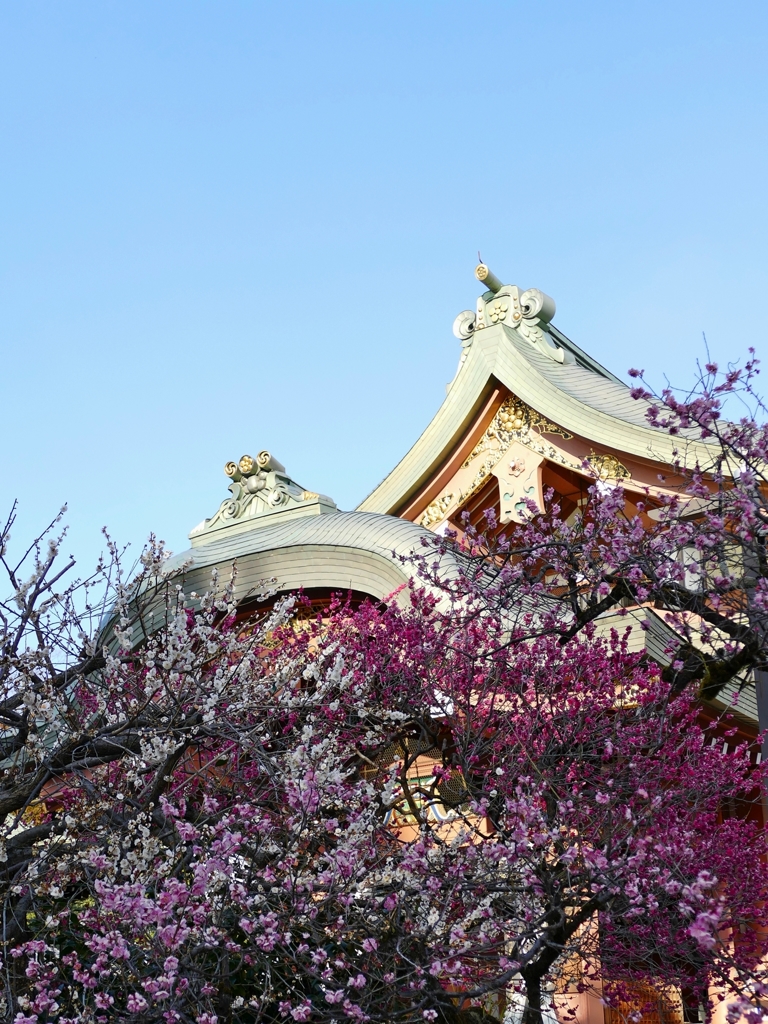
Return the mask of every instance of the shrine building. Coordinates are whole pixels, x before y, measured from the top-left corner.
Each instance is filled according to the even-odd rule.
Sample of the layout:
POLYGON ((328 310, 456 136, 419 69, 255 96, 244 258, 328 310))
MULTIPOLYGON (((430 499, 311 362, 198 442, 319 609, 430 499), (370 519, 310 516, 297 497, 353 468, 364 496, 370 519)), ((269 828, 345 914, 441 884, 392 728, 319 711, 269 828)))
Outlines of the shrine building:
MULTIPOLYGON (((675 438, 649 425, 646 404, 631 397, 630 388, 554 326, 555 302, 542 291, 503 283, 482 263, 475 271, 483 289, 474 309, 458 313, 452 329, 461 346, 457 370, 441 406, 416 442, 378 486, 352 511, 340 511, 330 497, 301 487, 271 453, 262 451, 225 464, 229 493, 215 513, 190 531, 191 548, 167 562, 168 572, 184 567, 183 586, 191 598, 207 589, 214 568, 225 580, 236 562, 238 602, 244 614, 265 604, 264 581, 270 581, 270 597, 300 590, 315 609, 322 609, 336 593, 358 602, 367 599, 407 602, 412 553, 423 550, 422 541, 439 532, 485 526, 485 510, 494 509, 499 530, 521 519, 532 504, 545 509, 545 494, 551 492, 566 519, 586 504, 590 488, 622 486, 628 515, 653 516, 654 497, 669 494, 676 483, 669 469, 675 458, 675 438)), ((676 637, 661 612, 647 606, 608 611, 595 622, 599 632, 630 627, 629 646, 666 665, 676 637)), ((758 716, 754 685, 736 679, 701 704, 703 717, 713 721, 728 707, 738 725, 737 736, 718 732, 713 742, 731 744, 758 737, 758 716)), ((620 1011, 607 1010, 593 992, 567 998, 580 1024, 620 1024, 620 1011)), ((643 1019, 654 1024, 683 1024, 681 999, 644 989, 637 999, 657 999, 658 1010, 643 1019)), ((706 443, 687 439, 689 455, 704 466, 711 462, 706 443)))
MULTIPOLYGON (((483 289, 474 309, 459 313, 452 328, 461 345, 457 370, 444 401, 424 431, 384 480, 352 511, 340 511, 331 498, 298 485, 276 457, 265 451, 225 464, 230 493, 214 514, 190 531, 191 548, 171 560, 168 569, 186 565, 185 590, 204 592, 214 566, 225 576, 237 562, 237 591, 245 607, 257 599, 265 579, 278 594, 301 589, 314 605, 323 606, 335 592, 355 599, 403 599, 409 575, 407 558, 430 533, 460 528, 466 519, 479 526, 486 509, 494 509, 501 528, 519 519, 530 500, 543 509, 545 492, 552 490, 565 518, 586 503, 589 487, 623 485, 628 515, 638 514, 637 504, 664 490, 660 479, 674 459, 675 439, 647 423, 645 402, 632 399, 629 387, 586 353, 554 325, 555 301, 538 289, 504 284, 482 263, 475 271, 483 289)), ((620 618, 614 610, 598 619, 598 629, 623 628, 634 619, 629 645, 665 665, 674 635, 660 612, 639 607, 620 618)), ((758 722, 754 687, 733 680, 710 703, 712 716, 733 705, 743 736, 756 737, 758 722)), ((704 443, 689 442, 692 456, 708 462, 704 443)))

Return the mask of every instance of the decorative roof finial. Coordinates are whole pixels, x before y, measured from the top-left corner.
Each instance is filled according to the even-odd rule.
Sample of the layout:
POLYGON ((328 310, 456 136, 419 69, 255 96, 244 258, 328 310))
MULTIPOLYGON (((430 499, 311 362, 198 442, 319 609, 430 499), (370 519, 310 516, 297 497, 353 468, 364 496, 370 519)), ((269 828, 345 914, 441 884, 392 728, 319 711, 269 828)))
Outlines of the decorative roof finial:
POLYGON ((478 332, 488 327, 500 325, 513 330, 543 354, 560 363, 573 362, 573 355, 558 346, 549 331, 549 325, 555 313, 555 301, 537 288, 530 288, 523 292, 515 285, 504 285, 491 271, 485 263, 480 262, 475 271, 476 278, 486 286, 486 293, 478 298, 476 312, 469 310, 462 312, 454 321, 453 332, 462 342, 463 349, 460 367, 466 359, 468 350, 478 332))
POLYGON ((481 262, 475 269, 475 276, 481 283, 485 284, 486 288, 495 294, 503 287, 503 283, 491 272, 487 265, 481 262))
POLYGON ((283 465, 268 451, 262 450, 255 456, 243 455, 238 462, 230 461, 224 466, 224 472, 230 479, 229 489, 232 496, 223 502, 216 514, 199 525, 189 535, 199 543, 200 535, 212 533, 237 522, 252 521, 254 526, 259 525, 259 521, 266 523, 274 513, 283 511, 312 514, 336 511, 335 503, 328 497, 304 489, 288 475, 283 465))

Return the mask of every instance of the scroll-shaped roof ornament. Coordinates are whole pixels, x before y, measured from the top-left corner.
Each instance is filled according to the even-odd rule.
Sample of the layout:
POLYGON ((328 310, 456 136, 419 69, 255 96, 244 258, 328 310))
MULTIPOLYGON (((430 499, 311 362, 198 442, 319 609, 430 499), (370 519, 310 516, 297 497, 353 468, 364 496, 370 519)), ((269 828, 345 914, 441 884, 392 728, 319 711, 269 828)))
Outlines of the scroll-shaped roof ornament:
POLYGON ((196 538, 239 523, 245 523, 282 512, 296 511, 314 514, 321 512, 336 511, 336 505, 330 498, 304 489, 289 477, 285 468, 270 452, 263 450, 255 456, 243 455, 238 462, 230 461, 224 467, 225 474, 230 478, 229 490, 232 496, 225 500, 213 517, 205 520, 190 533, 190 538, 196 538))
POLYGON ((516 285, 505 285, 481 262, 474 271, 477 279, 486 285, 487 290, 477 301, 476 313, 468 310, 461 313, 454 322, 454 334, 461 339, 464 349, 468 348, 475 333, 490 326, 502 324, 517 331, 522 337, 541 352, 557 362, 563 363, 570 361, 567 353, 552 340, 547 328, 554 316, 556 308, 554 300, 537 288, 531 288, 521 292, 516 285))

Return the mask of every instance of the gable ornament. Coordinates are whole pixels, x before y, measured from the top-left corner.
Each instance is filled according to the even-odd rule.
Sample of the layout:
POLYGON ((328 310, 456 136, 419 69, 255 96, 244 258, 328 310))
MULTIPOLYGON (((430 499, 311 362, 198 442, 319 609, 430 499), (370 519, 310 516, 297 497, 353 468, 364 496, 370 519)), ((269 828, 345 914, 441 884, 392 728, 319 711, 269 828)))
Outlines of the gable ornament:
POLYGON ((549 434, 558 435, 567 440, 572 438, 572 435, 540 414, 514 395, 509 395, 504 400, 488 427, 463 464, 467 465, 483 452, 490 451, 497 452, 499 456, 507 450, 515 439, 526 445, 530 445, 530 432, 533 428, 540 434, 549 434))
POLYGON ((475 333, 490 326, 501 324, 513 329, 530 344, 556 362, 564 363, 572 361, 566 351, 555 344, 546 330, 556 311, 555 301, 539 289, 531 288, 521 292, 516 285, 504 285, 489 269, 486 265, 481 263, 475 270, 476 277, 489 289, 477 300, 476 312, 464 311, 454 320, 453 333, 462 341, 464 349, 463 359, 475 333))
POLYGON ((613 455, 609 454, 596 454, 593 450, 585 461, 600 482, 612 480, 620 482, 629 478, 630 474, 626 467, 613 455))
POLYGON ((223 501, 216 513, 193 530, 191 536, 218 530, 239 521, 257 519, 279 511, 311 506, 320 503, 325 511, 335 510, 335 504, 331 499, 312 491, 305 490, 288 475, 284 466, 268 451, 262 450, 255 456, 243 455, 238 462, 228 461, 223 470, 230 480, 229 489, 231 497, 223 501))

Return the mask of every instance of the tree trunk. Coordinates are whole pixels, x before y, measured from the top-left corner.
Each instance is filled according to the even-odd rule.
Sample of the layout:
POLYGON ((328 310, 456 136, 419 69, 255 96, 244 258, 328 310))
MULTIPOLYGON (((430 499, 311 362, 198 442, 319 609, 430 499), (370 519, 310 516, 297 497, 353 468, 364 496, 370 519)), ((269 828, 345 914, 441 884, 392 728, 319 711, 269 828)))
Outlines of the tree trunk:
POLYGON ((522 1024, 543 1024, 542 1019, 542 1001, 541 978, 537 976, 529 978, 525 978, 527 1002, 522 1024))

